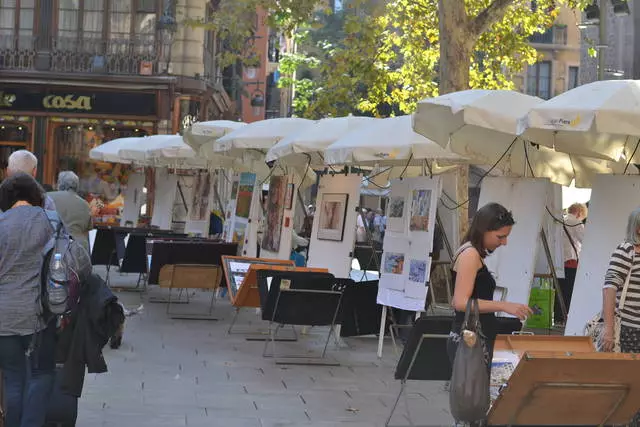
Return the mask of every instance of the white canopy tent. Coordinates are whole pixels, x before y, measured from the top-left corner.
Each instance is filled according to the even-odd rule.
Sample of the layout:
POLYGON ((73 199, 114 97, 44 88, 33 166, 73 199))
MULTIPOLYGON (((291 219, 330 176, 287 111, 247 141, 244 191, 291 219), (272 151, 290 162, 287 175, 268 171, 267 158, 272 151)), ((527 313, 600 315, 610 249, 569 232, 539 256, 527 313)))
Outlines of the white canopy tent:
POLYGON ((622 159, 640 162, 640 153, 637 149, 640 139, 640 80, 610 80, 595 82, 580 86, 533 107, 528 113, 525 120, 526 129, 522 137, 538 144, 554 147, 557 151, 617 161, 622 159))
POLYGON ((347 117, 325 118, 304 127, 300 130, 289 135, 282 139, 269 149, 266 155, 266 162, 277 161, 282 164, 304 166, 308 165, 321 166, 325 164, 324 157, 324 150, 331 144, 354 130, 364 128, 380 120, 368 117, 345 116, 347 117))

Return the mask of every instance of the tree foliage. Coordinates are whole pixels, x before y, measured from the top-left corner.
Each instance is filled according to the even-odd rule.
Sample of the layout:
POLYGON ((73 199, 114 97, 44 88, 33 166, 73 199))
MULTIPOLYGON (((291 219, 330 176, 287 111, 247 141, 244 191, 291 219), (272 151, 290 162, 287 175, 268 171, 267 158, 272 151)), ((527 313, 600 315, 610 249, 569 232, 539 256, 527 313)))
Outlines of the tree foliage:
POLYGON ((255 29, 255 12, 257 7, 268 11, 268 23, 272 28, 298 37, 298 52, 285 54, 280 63, 280 87, 293 87, 295 91, 294 109, 297 114, 313 118, 354 113, 381 116, 410 113, 419 100, 446 91, 473 88, 513 88, 512 76, 538 60, 538 53, 527 41, 532 34, 544 32, 553 25, 561 6, 583 9, 591 0, 390 0, 383 2, 368 0, 345 0, 343 11, 331 16, 318 9, 327 3, 320 0, 218 0, 216 12, 202 21, 189 23, 216 30, 226 46, 220 55, 220 63, 223 67, 241 59, 245 63, 253 61, 248 43, 255 29), (365 9, 373 3, 381 4, 382 10, 365 9), (299 78, 302 70, 312 71, 304 76, 299 78))
MULTIPOLYGON (((307 109, 298 112, 305 116, 315 118, 330 115, 342 115, 350 113, 367 113, 377 116, 411 113, 418 100, 439 94, 440 88, 439 68, 444 65, 441 56, 441 11, 437 0, 392 0, 387 2, 383 13, 375 16, 344 12, 344 40, 339 44, 319 41, 320 53, 310 53, 318 59, 318 74, 311 86, 305 81, 306 92, 299 94, 312 101, 305 102, 307 109)), ((584 0, 537 0, 533 9, 530 0, 442 0, 450 3, 463 2, 465 15, 458 25, 464 44, 453 48, 469 50, 469 63, 446 64, 450 67, 464 67, 469 87, 454 87, 455 91, 467 88, 513 89, 512 75, 522 71, 525 65, 535 63, 539 54, 527 41, 532 34, 544 32, 553 25, 561 7, 581 8, 586 5, 584 0)))

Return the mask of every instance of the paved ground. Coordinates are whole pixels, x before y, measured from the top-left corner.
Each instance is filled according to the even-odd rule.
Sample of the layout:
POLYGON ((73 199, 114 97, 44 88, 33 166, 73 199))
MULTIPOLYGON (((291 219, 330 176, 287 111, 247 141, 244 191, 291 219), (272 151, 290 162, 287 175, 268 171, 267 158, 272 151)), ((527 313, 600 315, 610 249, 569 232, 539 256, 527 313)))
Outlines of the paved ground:
MULTIPOLYGON (((253 427, 299 426, 327 427, 332 426, 372 427, 383 426, 400 387, 393 374, 397 358, 390 341, 386 345, 382 361, 376 357, 376 338, 346 338, 345 345, 338 349, 333 340, 328 353, 342 364, 338 367, 316 366, 279 366, 271 359, 262 357, 263 343, 246 341, 244 334, 227 335, 227 329, 234 312, 226 299, 218 301, 214 312, 221 318, 217 321, 170 320, 166 313, 166 305, 147 303, 148 296, 129 292, 119 292, 119 296, 127 308, 134 308, 144 302, 143 313, 128 318, 123 346, 118 350, 104 349, 110 373, 87 376, 77 426, 166 427, 188 426, 253 427)), ((421 425, 437 426, 454 424, 448 412, 448 397, 441 382, 414 382, 408 386, 408 400, 401 402, 390 424, 396 426, 421 425), (407 418, 406 402, 410 410, 407 418)), ((290 353, 321 350, 323 328, 314 328, 295 343, 278 343, 280 353, 290 353)), ((257 331, 266 327, 253 310, 244 310, 237 325, 238 330, 257 331)), ((135 276, 115 273, 113 285, 135 285, 135 276)), ((174 306, 181 310, 206 309, 207 301, 201 296, 187 306, 174 306)), ((157 296, 157 289, 148 293, 157 296)))

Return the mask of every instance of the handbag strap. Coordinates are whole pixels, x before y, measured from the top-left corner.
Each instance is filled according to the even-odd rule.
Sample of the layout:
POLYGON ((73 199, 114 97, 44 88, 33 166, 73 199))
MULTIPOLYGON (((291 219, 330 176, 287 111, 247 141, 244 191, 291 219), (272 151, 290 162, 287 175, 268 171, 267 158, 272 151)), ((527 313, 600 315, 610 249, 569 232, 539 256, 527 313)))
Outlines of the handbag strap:
POLYGON ((635 261, 635 245, 632 245, 632 252, 631 265, 624 284, 621 295, 618 307, 620 311, 624 308, 624 306, 626 299, 628 290, 630 283, 631 274, 634 267, 635 261))
POLYGON ((464 320, 462 327, 462 329, 466 329, 476 331, 479 320, 479 308, 477 299, 473 298, 469 298, 467 302, 464 320), (473 318, 472 320, 474 328, 472 329, 469 328, 470 317, 472 317, 472 311, 473 313, 473 318))

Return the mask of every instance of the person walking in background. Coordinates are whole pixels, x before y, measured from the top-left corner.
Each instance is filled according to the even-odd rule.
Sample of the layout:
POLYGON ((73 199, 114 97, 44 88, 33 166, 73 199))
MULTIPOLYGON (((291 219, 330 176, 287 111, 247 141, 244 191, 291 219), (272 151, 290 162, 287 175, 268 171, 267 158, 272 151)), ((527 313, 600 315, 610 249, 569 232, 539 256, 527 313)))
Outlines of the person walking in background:
POLYGON ((91 209, 87 201, 82 198, 77 194, 80 182, 78 177, 73 171, 63 171, 59 173, 57 183, 58 190, 47 194, 54 201, 57 211, 70 235, 76 240, 89 252, 89 232, 93 227, 92 222, 91 209))
MULTIPOLYGON (((35 179, 37 175, 38 160, 34 154, 27 150, 17 150, 10 155, 8 159, 8 163, 6 176, 9 177, 17 173, 24 173, 30 175, 35 179)), ((54 201, 49 197, 45 195, 44 209, 48 210, 55 211, 56 207, 54 201)))
POLYGON ((587 216, 587 209, 585 205, 578 203, 574 203, 568 209, 568 213, 564 216, 563 235, 564 279, 558 279, 562 295, 556 295, 556 301, 554 307, 554 324, 558 325, 562 325, 566 320, 561 308, 560 299, 561 296, 568 314, 570 306, 581 249, 584 236, 584 231, 585 227, 584 222, 587 216))
POLYGON ((53 386, 55 363, 55 321, 44 321, 41 303, 41 275, 44 249, 55 232, 43 207, 45 196, 44 191, 31 175, 14 171, 0 186, 0 208, 3 212, 0 216, 0 368, 4 381, 6 427, 43 427, 47 405, 53 386))

